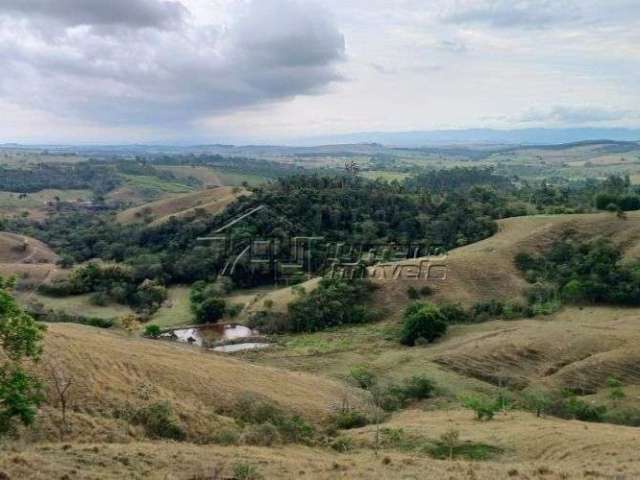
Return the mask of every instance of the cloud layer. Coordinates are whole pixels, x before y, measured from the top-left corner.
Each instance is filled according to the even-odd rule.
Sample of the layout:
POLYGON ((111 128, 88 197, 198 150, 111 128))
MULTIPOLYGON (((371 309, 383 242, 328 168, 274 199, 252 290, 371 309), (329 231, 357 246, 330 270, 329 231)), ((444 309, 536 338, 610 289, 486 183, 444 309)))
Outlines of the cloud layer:
POLYGON ((6 100, 62 115, 80 117, 105 124, 174 125, 240 108, 263 104, 304 94, 318 93, 341 77, 336 67, 345 54, 345 40, 326 11, 301 0, 255 0, 247 4, 228 25, 212 25, 192 22, 183 4, 173 1, 149 0, 10 0, 0 2, 0 60, 5 70, 0 83, 0 96, 6 100))
POLYGON ((106 1, 86 0, 3 0, 0 4, 0 10, 10 14, 33 18, 44 18, 58 21, 65 25, 71 26, 84 25, 116 25, 134 27, 166 27, 178 23, 185 15, 187 11, 182 4, 176 1, 156 0, 110 0, 106 1))

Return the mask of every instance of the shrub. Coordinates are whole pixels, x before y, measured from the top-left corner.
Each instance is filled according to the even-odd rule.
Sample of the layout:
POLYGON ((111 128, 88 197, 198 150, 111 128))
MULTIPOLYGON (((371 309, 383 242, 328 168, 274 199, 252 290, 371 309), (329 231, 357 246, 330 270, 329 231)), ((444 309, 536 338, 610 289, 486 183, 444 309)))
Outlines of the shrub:
POLYGON ((463 399, 463 405, 468 408, 474 411, 478 420, 483 421, 488 421, 493 419, 495 415, 502 407, 502 402, 487 397, 475 396, 471 396, 463 399))
POLYGON ((424 341, 431 342, 445 334, 447 330, 447 325, 446 320, 436 305, 430 304, 413 303, 406 308, 404 314, 400 340, 402 344, 409 346, 414 346, 419 339, 423 339, 424 341))
POLYGON ((230 429, 223 429, 215 434, 212 439, 214 443, 227 446, 232 445, 237 445, 240 440, 240 436, 236 430, 230 429))
POLYGON ((330 444, 331 448, 341 453, 345 453, 353 449, 353 442, 351 438, 346 436, 338 436, 330 444))
POLYGON ((92 305, 99 306, 106 306, 109 302, 109 297, 105 292, 101 291, 93 293, 89 296, 89 301, 92 305))
POLYGON ((364 366, 357 366, 352 368, 350 372, 350 378, 353 383, 359 388, 366 390, 371 389, 377 382, 377 378, 374 372, 373 372, 364 366))
POLYGON ((598 406, 598 405, 589 404, 581 400, 571 396, 566 402, 566 410, 571 417, 578 420, 590 422, 603 422, 607 412, 607 408, 602 405, 598 406))
POLYGON ((349 429, 360 428, 366 426, 369 422, 367 416, 360 412, 353 410, 348 411, 340 412, 334 418, 335 425, 338 429, 342 429, 344 430, 349 429))
POLYGON ((419 292, 421 296, 429 296, 433 294, 433 289, 429 286, 422 286, 419 292))
POLYGON ((434 383, 431 380, 424 376, 417 375, 405 380, 401 386, 392 387, 391 389, 402 402, 405 403, 412 400, 420 400, 430 398, 432 398, 435 387, 434 383))
POLYGON ((611 400, 616 401, 621 399, 625 397, 625 394, 623 390, 623 386, 622 382, 615 378, 609 377, 607 381, 607 385, 609 389, 608 395, 611 400))
POLYGON ((236 480, 262 480, 263 476, 260 474, 255 466, 243 462, 239 462, 234 464, 232 468, 233 476, 236 480))
POLYGON ((166 401, 162 401, 148 405, 135 411, 132 418, 133 423, 143 426, 147 435, 152 438, 158 438, 171 439, 181 441, 186 438, 186 434, 177 422, 173 415, 173 411, 170 403, 166 401))
POLYGON ((407 294, 408 298, 412 300, 416 300, 418 299, 420 295, 418 291, 415 287, 411 286, 407 288, 407 294))
POLYGON ((289 318, 284 314, 278 312, 268 311, 258 311, 251 315, 247 323, 247 326, 253 329, 258 329, 261 333, 268 334, 280 334, 288 332, 290 328, 289 318))
POLYGON ((161 333, 161 328, 157 325, 155 325, 151 324, 153 325, 148 325, 146 326, 144 331, 144 335, 150 337, 155 338, 159 337, 161 333))
POLYGON ((230 318, 234 318, 238 316, 242 310, 243 310, 244 306, 243 304, 233 304, 229 306, 228 306, 226 310, 226 311, 230 318))
MULTIPOLYGON (((312 440, 315 433, 314 428, 300 417, 295 415, 288 414, 272 403, 266 400, 260 399, 251 394, 243 394, 231 413, 240 424, 263 425, 267 425, 276 428, 280 441, 292 443, 308 443, 312 440)), ((254 429, 252 438, 268 433, 269 427, 265 429, 254 429)))
POLYGON ((471 321, 471 317, 461 306, 457 304, 452 304, 446 303, 439 306, 440 311, 446 320, 447 324, 460 324, 467 323, 471 321))
POLYGON ((525 408, 534 412, 537 417, 541 417, 551 407, 553 400, 550 394, 541 390, 530 390, 528 391, 522 392, 522 401, 525 408))

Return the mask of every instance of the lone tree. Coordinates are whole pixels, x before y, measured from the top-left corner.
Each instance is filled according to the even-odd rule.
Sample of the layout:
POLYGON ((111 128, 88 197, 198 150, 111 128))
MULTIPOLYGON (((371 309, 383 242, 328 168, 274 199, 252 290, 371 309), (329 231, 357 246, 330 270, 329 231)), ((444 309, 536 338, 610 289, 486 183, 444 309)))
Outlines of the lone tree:
POLYGON ((24 369, 23 363, 27 360, 38 361, 42 349, 40 343, 43 337, 44 327, 36 323, 34 319, 20 308, 10 293, 13 283, 0 278, 0 347, 4 361, 0 365, 0 435, 11 431, 15 426, 16 419, 25 425, 30 425, 34 421, 38 407, 44 399, 40 382, 24 369))

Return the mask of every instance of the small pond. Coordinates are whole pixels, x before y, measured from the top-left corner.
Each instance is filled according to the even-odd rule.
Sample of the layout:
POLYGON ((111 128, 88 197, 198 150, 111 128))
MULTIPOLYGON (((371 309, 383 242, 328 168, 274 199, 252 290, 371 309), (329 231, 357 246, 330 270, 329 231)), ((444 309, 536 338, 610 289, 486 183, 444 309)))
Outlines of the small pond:
POLYGON ((258 330, 251 329, 243 325, 227 324, 215 324, 183 328, 179 328, 164 332, 159 337, 163 339, 180 342, 202 347, 210 348, 214 351, 228 353, 266 348, 270 345, 260 334, 258 330), (246 339, 246 342, 241 342, 242 339, 246 339))

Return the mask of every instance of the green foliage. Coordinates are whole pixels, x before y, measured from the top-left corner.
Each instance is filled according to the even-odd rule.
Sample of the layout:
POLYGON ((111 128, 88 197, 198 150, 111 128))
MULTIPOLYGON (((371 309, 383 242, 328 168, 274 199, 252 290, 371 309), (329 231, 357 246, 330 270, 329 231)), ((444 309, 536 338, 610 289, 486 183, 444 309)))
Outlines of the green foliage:
POLYGON ((623 194, 621 195, 613 193, 600 193, 595 196, 595 205, 597 209, 602 210, 617 211, 615 210, 627 211, 640 210, 640 197, 636 194, 623 194))
POLYGON ((214 323, 223 317, 226 310, 226 301, 221 297, 222 293, 220 284, 208 284, 204 282, 196 282, 192 287, 190 294, 191 310, 195 317, 197 323, 214 323))
POLYGON ((411 286, 407 288, 407 295, 410 300, 416 300, 418 299, 420 295, 418 291, 415 287, 411 286))
POLYGON ((365 307, 365 303, 370 299, 373 288, 371 283, 364 280, 355 280, 351 281, 325 278, 321 280, 320 285, 313 291, 288 304, 288 331, 295 332, 312 332, 343 325, 363 323, 372 320, 372 312, 365 307))
POLYGON ((613 377, 609 377, 607 380, 607 384, 609 391, 608 395, 611 400, 616 401, 621 399, 625 397, 625 394, 623 388, 623 383, 617 379, 613 377))
POLYGON ((161 332, 161 328, 157 325, 155 325, 151 324, 146 326, 144 331, 144 335, 149 337, 156 338, 160 336, 161 332))
POLYGON ((267 400, 259 398, 252 394, 248 393, 242 395, 230 414, 242 425, 246 424, 255 426, 268 425, 262 428, 252 428, 249 440, 262 438, 261 442, 271 437, 274 441, 289 443, 310 443, 315 435, 315 429, 299 416, 286 413, 280 408, 267 400), (275 429, 277 437, 269 432, 275 429))
POLYGON ((336 428, 346 430, 344 429, 349 429, 360 428, 365 426, 369 424, 369 418, 363 413, 356 410, 348 410, 337 413, 334 418, 334 421, 336 428))
POLYGON ((0 435, 9 432, 14 426, 14 419, 18 420, 25 425, 31 425, 35 419, 38 406, 46 399, 42 393, 42 386, 39 381, 24 371, 19 365, 8 363, 0 367, 0 435))
POLYGON ((409 346, 413 346, 419 341, 432 342, 446 333, 447 329, 447 322, 445 317, 437 306, 427 303, 415 303, 408 306, 405 310, 403 317, 403 322, 400 340, 402 344, 409 346))
POLYGON ((357 387, 365 390, 369 390, 377 384, 377 377, 375 373, 365 366, 355 366, 350 371, 349 378, 357 387))
POLYGON ((589 422, 603 422, 607 412, 606 406, 600 405, 590 404, 575 397, 570 397, 565 401, 564 408, 567 415, 571 418, 578 420, 589 422))
POLYGON ((554 243, 545 255, 533 256, 522 254, 517 257, 516 263, 521 268, 527 268, 527 272, 534 272, 535 277, 547 283, 536 283, 529 293, 529 301, 532 306, 539 305, 539 309, 553 309, 558 307, 560 300, 571 303, 591 303, 633 305, 640 305, 640 277, 636 273, 636 267, 623 264, 621 251, 606 240, 587 242, 572 241, 569 237, 554 243))
POLYGON ((401 385, 392 387, 391 390, 402 402, 406 404, 410 401, 427 399, 433 396, 435 389, 435 384, 428 378, 422 375, 415 375, 403 381, 401 385))
POLYGON ((232 469, 234 479, 239 480, 262 480, 263 476, 259 473, 256 467, 250 464, 242 462, 237 462, 233 464, 232 469))
POLYGON ((503 408, 503 399, 494 399, 484 396, 470 396, 463 399, 463 405, 468 408, 474 411, 478 420, 483 421, 489 421, 493 419, 496 413, 503 408))
POLYGON ((446 320, 447 323, 451 325, 456 324, 469 323, 472 319, 471 315, 464 310, 460 305, 456 304, 444 303, 446 304, 439 305, 440 311, 446 320))
POLYGON ((433 445, 425 449, 428 454, 437 459, 451 459, 460 458, 471 461, 485 461, 490 460, 503 453, 502 449, 498 447, 482 443, 468 442, 460 443, 452 448, 450 444, 441 439, 433 445))
POLYGON ((332 440, 330 444, 331 448, 336 451, 340 453, 344 453, 348 452, 353 449, 353 440, 349 436, 340 435, 332 440))
POLYGON ((21 309, 9 292, 14 282, 4 280, 0 276, 0 359, 5 360, 0 366, 0 434, 6 433, 13 428, 15 418, 25 425, 30 425, 33 421, 37 412, 37 408, 44 399, 41 393, 41 386, 38 380, 25 371, 22 366, 23 360, 28 359, 37 361, 41 353, 41 342, 45 328, 36 323, 34 319, 21 309))
POLYGON ((489 460, 503 453, 502 449, 491 445, 460 440, 460 436, 458 430, 448 430, 435 441, 419 435, 407 433, 403 429, 381 428, 380 433, 382 448, 397 449, 406 452, 413 452, 421 454, 425 454, 438 459, 454 459, 458 458, 466 460, 477 461, 489 460))
POLYGON ((131 419, 134 424, 143 425, 146 434, 151 438, 166 439, 181 441, 186 440, 186 434, 174 416, 171 404, 167 401, 162 401, 148 405, 136 410, 133 414, 131 419))
POLYGON ((48 323, 75 323, 100 328, 107 329, 114 326, 114 320, 96 317, 87 317, 79 315, 70 314, 61 310, 43 309, 29 311, 38 321, 48 323))
POLYGON ((537 417, 543 416, 549 409, 553 403, 553 398, 549 393, 543 390, 528 390, 521 393, 523 407, 527 409, 533 411, 537 417))
POLYGON ((92 262, 74 270, 68 279, 40 286, 39 291, 44 294, 54 296, 62 296, 92 293, 90 300, 95 305, 103 306, 112 301, 121 304, 128 305, 138 311, 150 314, 156 311, 167 298, 167 289, 157 281, 138 277, 138 272, 129 266, 114 264, 101 264, 92 262))

